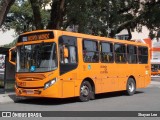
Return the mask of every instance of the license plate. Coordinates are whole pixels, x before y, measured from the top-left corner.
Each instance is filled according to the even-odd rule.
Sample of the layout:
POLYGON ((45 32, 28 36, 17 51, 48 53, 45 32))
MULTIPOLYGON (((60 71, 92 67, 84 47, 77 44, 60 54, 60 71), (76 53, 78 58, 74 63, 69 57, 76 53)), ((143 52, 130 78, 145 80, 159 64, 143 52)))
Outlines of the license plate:
POLYGON ((26 90, 26 94, 34 94, 34 91, 32 90, 26 90))

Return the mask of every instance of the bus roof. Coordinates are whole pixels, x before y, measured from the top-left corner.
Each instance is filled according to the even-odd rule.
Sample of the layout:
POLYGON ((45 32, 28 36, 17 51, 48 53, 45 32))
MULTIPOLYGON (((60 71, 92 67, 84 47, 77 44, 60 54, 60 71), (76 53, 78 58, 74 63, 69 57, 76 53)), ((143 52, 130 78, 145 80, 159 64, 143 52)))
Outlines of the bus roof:
POLYGON ((42 32, 52 32, 53 31, 55 36, 59 33, 61 33, 63 35, 72 36, 80 38, 86 38, 91 39, 108 41, 113 42, 113 41, 117 43, 132 44, 139 45, 148 46, 148 44, 138 42, 129 40, 123 40, 111 38, 105 37, 97 36, 86 34, 81 33, 71 32, 59 30, 34 30, 36 31, 26 32, 24 33, 19 36, 30 34, 42 32))

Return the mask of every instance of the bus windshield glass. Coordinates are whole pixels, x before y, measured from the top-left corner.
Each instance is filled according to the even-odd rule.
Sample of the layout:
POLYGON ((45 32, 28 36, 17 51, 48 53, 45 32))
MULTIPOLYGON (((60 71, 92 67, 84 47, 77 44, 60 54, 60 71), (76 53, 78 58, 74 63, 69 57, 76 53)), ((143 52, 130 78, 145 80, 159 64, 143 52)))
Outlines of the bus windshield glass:
POLYGON ((37 44, 28 45, 18 46, 17 49, 17 66, 16 71, 19 72, 45 72, 55 70, 57 67, 57 59, 56 48, 56 44, 54 43, 41 43, 37 44))

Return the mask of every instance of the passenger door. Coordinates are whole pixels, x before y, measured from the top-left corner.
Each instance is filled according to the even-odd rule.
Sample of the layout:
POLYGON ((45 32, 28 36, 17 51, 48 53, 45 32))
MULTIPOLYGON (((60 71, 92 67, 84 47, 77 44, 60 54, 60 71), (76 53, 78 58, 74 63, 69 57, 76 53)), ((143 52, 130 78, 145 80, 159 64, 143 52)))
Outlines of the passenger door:
POLYGON ((75 95, 75 81, 77 78, 77 72, 76 68, 78 67, 78 63, 77 48, 77 39, 76 37, 66 36, 61 36, 59 39, 59 47, 60 59, 59 63, 60 67, 60 78, 62 81, 62 96, 65 97, 71 97, 75 95))

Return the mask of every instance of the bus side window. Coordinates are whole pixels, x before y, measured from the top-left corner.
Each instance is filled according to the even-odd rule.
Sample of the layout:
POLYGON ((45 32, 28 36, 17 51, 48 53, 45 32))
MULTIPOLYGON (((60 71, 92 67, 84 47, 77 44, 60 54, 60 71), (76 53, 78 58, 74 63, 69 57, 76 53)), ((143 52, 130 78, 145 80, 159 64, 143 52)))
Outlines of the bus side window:
POLYGON ((132 45, 128 45, 127 48, 127 53, 128 63, 134 64, 132 63, 137 63, 137 47, 132 45))
POLYGON ((120 63, 126 63, 126 48, 125 44, 117 44, 117 42, 114 46, 115 56, 115 62, 120 63))
POLYGON ((105 42, 101 42, 101 62, 108 63, 110 63, 114 61, 113 52, 113 44, 111 43, 105 42))
POLYGON ((99 62, 99 55, 98 46, 98 42, 94 40, 86 39, 84 39, 83 42, 83 56, 84 62, 99 62))

